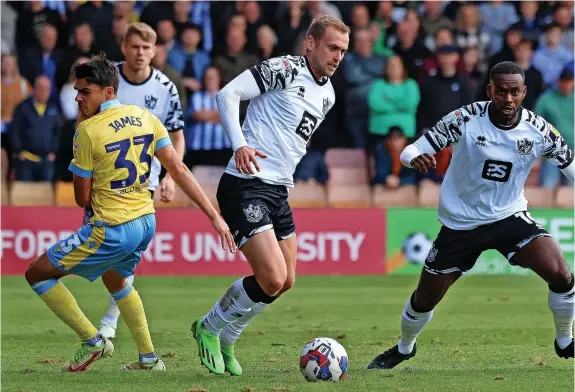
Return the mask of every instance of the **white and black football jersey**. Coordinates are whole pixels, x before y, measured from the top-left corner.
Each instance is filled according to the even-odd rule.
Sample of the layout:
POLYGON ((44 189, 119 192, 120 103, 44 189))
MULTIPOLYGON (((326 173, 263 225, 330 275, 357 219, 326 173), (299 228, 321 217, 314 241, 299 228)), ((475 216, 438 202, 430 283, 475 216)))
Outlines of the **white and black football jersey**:
POLYGON ((573 161, 573 153, 555 128, 543 118, 526 109, 521 109, 518 121, 513 126, 507 127, 498 126, 489 118, 489 102, 475 102, 448 114, 420 139, 416 143, 422 152, 433 152, 423 145, 428 143, 435 152, 452 145, 452 158, 440 190, 439 219, 443 225, 455 230, 469 230, 478 226, 495 222, 527 209, 527 201, 524 196, 524 185, 531 169, 538 158, 544 157, 561 169, 567 168, 573 161))
MULTIPOLYGON (((335 102, 335 94, 329 78, 325 77, 317 81, 311 72, 306 57, 282 56, 265 61, 249 70, 260 93, 251 99, 242 128, 242 132, 248 145, 266 154, 267 158, 257 160, 261 170, 254 175, 267 183, 293 187, 293 175, 297 165, 306 152, 306 145, 335 102)), ((249 178, 253 176, 239 173, 236 169, 235 161, 232 157, 225 172, 236 176, 249 178)))
MULTIPOLYGON (((132 83, 126 79, 122 71, 122 62, 116 64, 120 72, 120 81, 118 94, 118 98, 122 104, 127 104, 136 105, 145 108, 157 117, 162 122, 169 132, 177 131, 184 128, 182 108, 178 90, 172 81, 163 73, 153 67, 149 78, 143 82, 136 84, 132 83)), ((149 189, 153 190, 159 185, 159 177, 161 169, 161 165, 158 159, 154 157, 149 180, 149 189)))

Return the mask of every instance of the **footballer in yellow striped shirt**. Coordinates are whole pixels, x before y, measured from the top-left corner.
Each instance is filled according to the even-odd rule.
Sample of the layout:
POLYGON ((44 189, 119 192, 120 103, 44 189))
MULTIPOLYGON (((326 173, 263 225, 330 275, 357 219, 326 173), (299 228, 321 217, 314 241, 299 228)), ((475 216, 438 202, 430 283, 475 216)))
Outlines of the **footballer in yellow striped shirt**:
POLYGON ((69 167, 74 174, 74 191, 77 204, 81 207, 91 206, 95 213, 89 222, 69 237, 55 244, 30 264, 25 276, 32 288, 57 316, 76 332, 83 343, 66 366, 68 372, 84 371, 96 360, 111 355, 114 349, 112 342, 101 335, 80 309, 73 296, 58 279, 69 274, 81 276, 92 282, 101 276, 105 285, 115 300, 137 346, 139 354, 138 360, 124 366, 124 370, 165 370, 165 366, 155 353, 152 343, 142 302, 137 292, 126 278, 132 274, 155 232, 156 223, 153 202, 147 189, 152 159, 155 155, 187 196, 203 210, 222 239, 222 246, 234 252, 235 246, 229 228, 214 208, 196 180, 178 156, 162 123, 148 111, 137 106, 121 104, 116 98, 119 82, 118 68, 102 54, 74 67, 80 120, 74 140, 74 157, 69 167))

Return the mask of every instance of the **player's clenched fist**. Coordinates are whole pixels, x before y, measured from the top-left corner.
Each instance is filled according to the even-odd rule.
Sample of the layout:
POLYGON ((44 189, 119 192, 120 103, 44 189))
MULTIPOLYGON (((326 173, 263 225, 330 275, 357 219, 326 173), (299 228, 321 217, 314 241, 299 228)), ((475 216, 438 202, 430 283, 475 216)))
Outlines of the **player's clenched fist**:
POLYGON ((213 226, 218 233, 221 239, 222 243, 222 248, 226 251, 226 244, 231 253, 235 253, 236 247, 233 237, 228 226, 219 214, 215 219, 211 221, 213 226))
POLYGON ((425 153, 413 159, 410 163, 411 166, 418 171, 423 173, 428 171, 430 169, 435 169, 437 164, 434 156, 428 153, 425 153))
POLYGON ((256 170, 260 172, 260 169, 256 158, 267 158, 267 155, 255 149, 248 146, 244 146, 237 149, 234 154, 235 157, 236 167, 239 173, 248 174, 255 174, 255 173, 252 167, 252 163, 256 170))

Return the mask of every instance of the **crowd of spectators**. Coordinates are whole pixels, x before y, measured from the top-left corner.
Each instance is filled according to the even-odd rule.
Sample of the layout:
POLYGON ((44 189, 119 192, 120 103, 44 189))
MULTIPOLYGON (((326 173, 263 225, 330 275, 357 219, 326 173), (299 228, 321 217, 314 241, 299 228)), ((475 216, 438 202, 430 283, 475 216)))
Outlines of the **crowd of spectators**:
MULTIPOLYGON (((71 158, 74 122, 78 113, 70 70, 73 64, 101 51, 114 61, 122 61, 121 42, 123 33, 129 23, 141 20, 157 30, 159 43, 153 65, 164 72, 178 87, 185 115, 186 162, 189 166, 225 163, 232 153, 215 108, 207 104, 218 90, 244 70, 262 61, 278 55, 304 55, 303 37, 312 19, 324 13, 338 17, 352 28, 349 51, 332 81, 338 100, 308 145, 308 153, 297 168, 296 180, 324 183, 330 178, 323 156, 326 150, 335 147, 349 147, 366 150, 369 181, 390 188, 416 184, 423 180, 440 183, 450 160, 449 148, 438 155, 438 168, 422 177, 399 165, 399 154, 405 145, 419 136, 449 112, 477 100, 488 100, 485 92, 489 67, 500 61, 516 61, 525 71, 528 91, 524 106, 552 122, 570 146, 574 148, 573 91, 573 1, 486 1, 480 2, 424 1, 336 2, 318 1, 238 2, 176 1, 46 1, 2 2, 2 54, 1 71, 2 93, 2 178, 23 181, 71 181, 67 166, 71 158)), ((558 169, 542 163, 540 186, 553 188, 561 181, 558 169)))

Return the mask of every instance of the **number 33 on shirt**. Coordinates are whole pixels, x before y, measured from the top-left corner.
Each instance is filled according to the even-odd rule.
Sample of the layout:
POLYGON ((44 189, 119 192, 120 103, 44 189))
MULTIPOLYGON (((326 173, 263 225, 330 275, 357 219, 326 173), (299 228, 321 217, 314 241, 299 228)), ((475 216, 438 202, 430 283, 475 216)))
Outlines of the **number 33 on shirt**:
POLYGON ((152 159, 157 150, 171 143, 166 129, 157 118, 147 111, 137 106, 116 104, 109 107, 95 116, 81 123, 74 137, 73 150, 73 159, 69 168, 74 174, 86 178, 92 178, 92 206, 95 214, 90 223, 101 222, 110 225, 117 225, 155 211, 147 188, 152 159))

